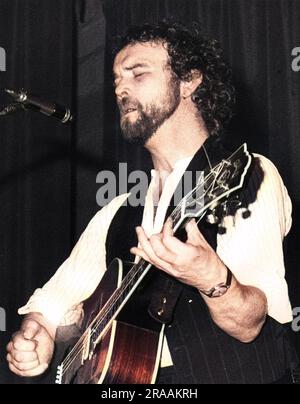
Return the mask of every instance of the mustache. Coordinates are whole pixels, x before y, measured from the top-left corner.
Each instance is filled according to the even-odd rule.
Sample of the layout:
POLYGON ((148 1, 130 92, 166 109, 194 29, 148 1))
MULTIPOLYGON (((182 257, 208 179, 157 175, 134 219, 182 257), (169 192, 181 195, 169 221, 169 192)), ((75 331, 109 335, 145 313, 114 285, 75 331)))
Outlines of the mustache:
POLYGON ((141 105, 139 102, 135 101, 135 102, 126 97, 124 97, 124 98, 117 102, 119 110, 121 114, 122 115, 126 113, 130 110, 139 110, 141 109, 141 105))

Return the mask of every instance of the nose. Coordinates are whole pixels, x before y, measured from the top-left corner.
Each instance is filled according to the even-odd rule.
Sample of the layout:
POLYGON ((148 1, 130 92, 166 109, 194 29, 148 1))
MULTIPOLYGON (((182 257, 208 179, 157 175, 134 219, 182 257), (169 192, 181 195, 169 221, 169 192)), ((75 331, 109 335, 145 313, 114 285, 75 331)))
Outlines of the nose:
POLYGON ((115 87, 115 93, 117 98, 120 99, 124 98, 124 97, 129 95, 129 88, 124 79, 121 79, 115 87))

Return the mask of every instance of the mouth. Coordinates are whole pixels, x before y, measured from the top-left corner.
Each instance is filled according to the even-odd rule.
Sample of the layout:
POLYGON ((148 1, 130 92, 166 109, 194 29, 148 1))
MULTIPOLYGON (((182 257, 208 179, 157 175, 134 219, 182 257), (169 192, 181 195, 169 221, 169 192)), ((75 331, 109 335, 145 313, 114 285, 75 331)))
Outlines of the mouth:
POLYGON ((130 108, 127 109, 123 111, 123 116, 124 116, 132 112, 136 111, 136 109, 130 108))

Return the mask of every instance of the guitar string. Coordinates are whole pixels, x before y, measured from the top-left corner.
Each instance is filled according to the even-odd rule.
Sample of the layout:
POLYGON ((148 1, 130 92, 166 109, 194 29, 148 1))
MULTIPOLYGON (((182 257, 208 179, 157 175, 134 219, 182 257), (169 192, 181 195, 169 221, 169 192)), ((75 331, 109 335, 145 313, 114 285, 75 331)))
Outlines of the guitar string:
MULTIPOLYGON (((62 364, 65 368, 67 370, 72 363, 76 358, 80 352, 84 349, 85 338, 89 336, 89 331, 91 328, 91 326, 98 328, 101 323, 105 318, 109 312, 111 306, 108 305, 101 318, 101 312, 100 314, 98 322, 94 318, 94 324, 90 325, 86 331, 82 336, 73 349, 67 357, 62 364)), ((136 269, 134 274, 132 270, 129 272, 133 273, 133 274, 130 280, 122 289, 121 293, 116 293, 118 295, 122 295, 130 283, 140 270, 141 266, 145 264, 144 260, 136 269)), ((171 215, 176 219, 180 213, 181 203, 174 209, 171 215)), ((90 334, 90 337, 96 332, 94 328, 90 334)), ((120 297, 118 296, 113 300, 117 301, 120 297)), ((126 279, 124 277, 123 286, 126 282, 126 279)), ((104 306, 101 311, 103 312, 104 306)))
MULTIPOLYGON (((214 188, 214 184, 217 180, 218 174, 222 169, 226 162, 228 163, 228 160, 224 160, 226 161, 223 161, 218 165, 214 167, 215 169, 214 173, 209 173, 205 179, 206 182, 208 176, 213 176, 214 182, 213 180, 213 184, 211 184, 212 188, 214 188)), ((181 206, 180 208, 181 202, 174 210, 171 215, 171 217, 174 216, 173 218, 174 222, 178 217, 180 214, 181 206)), ((99 326, 103 320, 103 319, 97 322, 95 326, 99 326)), ((233 156, 239 152, 239 150, 238 150, 229 157, 229 160, 233 156)), ((83 347, 84 346, 82 346, 78 352, 82 351, 83 347)), ((182 202, 186 199, 187 199, 188 194, 183 200, 182 202)), ((93 333, 97 332, 94 328, 93 333)), ((248 161, 249 159, 249 153, 248 155, 248 161)), ((208 187, 207 192, 208 190, 211 187, 208 187)), ((246 163, 244 167, 245 169, 246 165, 246 163)), ((143 261, 142 265, 145 263, 143 261)), ((100 314, 99 312, 99 318, 100 316, 101 312, 100 314)), ((76 359, 75 356, 73 360, 76 359)), ((73 362, 71 361, 70 365, 73 362)), ((133 276, 136 276, 137 272, 136 274, 133 276)), ((83 337, 85 334, 84 332, 83 337)), ((119 299, 119 298, 120 297, 116 298, 119 299)), ((192 194, 194 193, 193 191, 192 194)), ((191 196, 190 194, 189 197, 191 196)), ((126 287, 127 288, 128 284, 126 287)))
MULTIPOLYGON (((179 206, 182 204, 179 204, 174 210, 171 215, 172 216, 173 214, 175 221, 178 216, 179 216, 181 207, 179 206)), ((101 323, 102 320, 103 322, 103 319, 100 319, 96 325, 97 328, 101 323)), ((213 175, 214 179, 215 181, 216 179, 216 175, 213 175)), ((125 290, 129 284, 124 288, 123 288, 125 292, 125 290)), ((83 348, 83 345, 80 349, 80 352, 83 348)), ((96 332, 94 328, 93 333, 95 333, 96 332)), ((215 171, 217 171, 217 174, 220 170, 221 169, 215 171)), ((137 272, 136 272, 134 276, 136 276, 137 272)), ((196 192, 194 189, 193 193, 196 192)), ((143 265, 145 262, 142 263, 142 264, 143 265)), ((116 298, 119 299, 119 297, 116 298)), ((222 167, 217 167, 220 168, 222 167)))
MULTIPOLYGON (((96 324, 91 324, 86 331, 82 336, 78 342, 65 360, 61 365, 65 367, 64 374, 69 367, 74 361, 78 355, 84 348, 85 337, 90 337, 97 332, 95 328, 98 328, 105 319, 105 318, 115 303, 126 290, 126 289, 132 282, 133 278, 137 275, 141 268, 145 264, 145 260, 141 265, 138 266, 136 271, 127 284, 122 289, 121 287, 120 293, 116 294, 120 296, 117 296, 112 303, 110 307, 109 304, 106 310, 101 319, 101 311, 98 315, 94 320, 94 323, 99 315, 100 318, 96 324), (92 325, 94 328, 89 336, 89 331, 92 325)), ((180 214, 181 208, 182 202, 183 204, 184 198, 177 206, 172 213, 171 216, 173 215, 173 220, 178 218, 180 214)), ((198 187, 197 185, 189 197, 196 193, 198 187)), ((105 323, 104 329, 105 327, 109 323, 105 323)), ((102 333, 100 332, 99 336, 102 333)), ((125 282, 125 277, 124 280, 125 282)))
POLYGON ((203 143, 202 147, 206 156, 209 166, 211 171, 213 171, 213 169, 210 158, 209 157, 205 146, 203 143))
MULTIPOLYGON (((181 214, 181 206, 183 203, 183 201, 181 201, 176 207, 171 214, 171 218, 173 215, 173 222, 175 222, 181 214)), ((192 195, 197 193, 197 187, 195 187, 190 194, 189 197, 189 199, 192 195)), ((148 265, 150 264, 145 261, 145 260, 143 260, 142 265, 143 265, 146 263, 148 265)), ((98 326, 102 320, 101 318, 96 326, 98 326)), ((137 273, 140 269, 139 267, 138 270, 134 275, 135 277, 137 274, 137 273)), ((194 197, 192 202, 193 204, 194 202, 194 197)), ((127 284, 126 288, 128 286, 127 284)), ((124 279, 125 281, 125 278, 124 279)))
MULTIPOLYGON (((84 348, 83 342, 85 342, 85 338, 89 336, 89 337, 96 333, 95 328, 98 328, 105 319, 105 318, 115 303, 126 290, 126 289, 130 284, 135 276, 137 275, 141 268, 145 264, 144 260, 137 268, 137 269, 127 284, 127 285, 121 288, 119 295, 113 300, 111 305, 107 307, 106 311, 101 318, 101 313, 105 307, 104 306, 98 316, 94 319, 93 323, 94 323, 99 315, 100 319, 95 324, 91 324, 85 332, 69 354, 66 358, 62 363, 62 365, 65 369, 63 372, 64 374, 74 361, 78 355, 84 348), (93 329, 90 335, 89 334, 89 329, 93 326, 94 330, 93 329)), ((171 218, 173 214, 173 220, 179 218, 181 211, 181 206, 186 198, 186 196, 176 207, 172 213, 171 218)), ((196 193, 198 186, 196 186, 189 197, 196 193)), ((206 176, 208 177, 213 176, 211 173, 206 176)), ((123 281, 125 284, 125 276, 123 281)), ((105 327, 108 323, 104 325, 104 329, 105 327)))
MULTIPOLYGON (((208 182, 207 181, 209 177, 213 177, 213 184, 211 184, 212 188, 214 188, 219 173, 222 169, 226 161, 228 164, 228 161, 233 156, 238 152, 234 152, 228 159, 228 160, 225 160, 222 161, 212 169, 210 171, 206 177, 204 182, 208 182)), ((198 186, 197 185, 193 191, 192 191, 191 195, 188 195, 185 197, 183 199, 174 210, 171 215, 172 217, 172 214, 176 220, 180 214, 181 208, 181 206, 184 200, 188 199, 187 196, 189 196, 189 197, 193 194, 197 192, 197 190, 198 186)), ((209 157, 205 148, 204 148, 210 167, 211 167, 211 165, 209 157)), ((101 317, 97 324, 96 322, 96 327, 98 327, 103 320, 101 317)), ((97 331, 93 330, 94 334, 97 331)), ((206 192, 205 190, 204 194, 204 196, 206 192)))
MULTIPOLYGON (((104 320, 115 301, 119 300, 119 296, 112 300, 112 305, 107 307, 106 311, 104 313, 99 313, 98 316, 94 319, 93 323, 97 324, 91 324, 85 332, 69 354, 61 364, 67 368, 71 364, 67 361, 73 362, 72 354, 75 360, 78 355, 84 348, 83 343, 85 342, 85 338, 88 336, 91 326, 98 327, 103 320, 104 320), (98 324, 96 321, 97 318, 100 315, 103 314, 102 318, 99 319, 98 324)), ((127 274, 128 276, 132 275, 128 283, 124 286, 126 282, 127 278, 125 276, 122 283, 124 291, 122 289, 122 293, 117 293, 121 295, 129 285, 132 280, 137 274, 140 270, 142 266, 147 262, 142 260, 136 264, 137 267, 134 275, 132 270, 127 274)), ((180 207, 180 203, 174 210, 171 215, 175 216, 175 219, 180 214, 180 210, 181 206, 180 207)), ((105 306, 102 307, 101 312, 105 309, 105 306)), ((111 302, 107 301, 106 305, 111 302)), ((115 296, 117 291, 116 290, 114 294, 115 296)))
MULTIPOLYGON (((90 331, 91 327, 98 326, 105 318, 113 306, 116 301, 120 298, 120 296, 114 297, 117 295, 122 294, 118 288, 111 297, 102 308, 91 324, 89 326, 82 335, 70 352, 62 363, 61 365, 67 368, 76 358, 77 355, 84 349, 85 339, 86 338, 93 335, 90 331), (97 323, 97 318, 102 315, 101 321, 97 323)), ((127 275, 135 276, 137 274, 132 275, 133 271, 133 268, 124 278, 122 282, 122 290, 126 288, 129 284, 129 283, 124 287, 127 280, 127 275)), ((138 269, 144 264, 139 262, 140 266, 138 269)))
MULTIPOLYGON (((91 327, 91 325, 86 331, 77 345, 77 347, 72 350, 68 359, 67 357, 62 364, 65 368, 64 374, 69 367, 82 351, 84 347, 83 343, 85 342, 85 338, 88 337, 88 332, 91 327)), ((112 304, 119 299, 119 298, 130 284, 130 282, 132 283, 133 278, 137 275, 141 268, 141 266, 145 264, 145 261, 143 261, 129 281, 123 288, 117 297, 112 302, 112 304)), ((96 324, 92 324, 94 329, 89 336, 90 337, 97 332, 95 328, 98 328, 100 324, 104 321, 112 306, 112 305, 107 307, 106 311, 96 324)), ((174 210, 171 215, 174 221, 176 221, 180 215, 181 207, 183 200, 174 210)), ((189 197, 193 195, 193 194, 197 192, 197 186, 192 192, 192 193, 189 197)), ((108 324, 107 322, 104 327, 108 324)), ((125 282, 125 277, 124 280, 125 282)))
MULTIPOLYGON (((144 259, 142 263, 138 262, 133 268, 137 266, 136 271, 130 270, 129 272, 124 278, 122 282, 122 286, 128 280, 129 282, 124 286, 120 289, 117 289, 111 297, 114 297, 114 295, 119 295, 110 302, 110 298, 107 303, 111 303, 106 309, 105 313, 101 313, 105 308, 105 304, 96 317, 91 325, 87 329, 61 364, 63 368, 63 375, 74 361, 78 355, 84 348, 85 338, 90 337, 96 333, 96 328, 98 328, 105 319, 105 318, 111 309, 120 298, 132 281, 135 276, 137 275, 141 268, 146 262, 144 259), (93 325, 94 328, 89 336, 89 331, 93 325), (132 276, 131 272, 135 272, 132 276), (131 279, 126 279, 127 276, 131 279), (98 316, 99 318, 97 322, 98 316)), ((173 215, 173 220, 176 221, 181 214, 181 209, 183 202, 197 192, 199 186, 197 185, 194 190, 180 201, 180 202, 176 207, 171 214, 171 218, 173 215)), ((212 176, 216 181, 216 175, 213 174, 216 173, 212 170, 207 175, 204 181, 205 182, 212 176)), ((210 161, 208 156, 206 150, 204 150, 206 154, 210 167, 211 167, 210 161)), ((105 323, 104 329, 105 327, 108 323, 105 323)), ((204 196, 206 192, 205 190, 204 196)), ((193 199, 193 203, 195 202, 193 199)))

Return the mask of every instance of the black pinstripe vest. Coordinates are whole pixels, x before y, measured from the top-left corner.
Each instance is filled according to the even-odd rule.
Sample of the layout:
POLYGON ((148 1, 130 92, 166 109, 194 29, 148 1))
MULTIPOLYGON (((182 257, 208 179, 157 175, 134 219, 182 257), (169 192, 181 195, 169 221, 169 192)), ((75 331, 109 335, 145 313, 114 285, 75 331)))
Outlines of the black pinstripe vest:
MULTIPOLYGON (((206 305, 197 290, 191 287, 181 284, 182 288, 173 315, 173 320, 166 328, 166 336, 174 365, 172 373, 171 383, 213 384, 236 383, 271 383, 281 378, 289 365, 287 355, 289 343, 286 336, 285 328, 269 316, 258 338, 253 342, 245 344, 238 341, 224 332, 212 321, 206 305)), ((134 260, 129 251, 130 247, 136 245, 137 241, 134 228, 141 223, 143 208, 130 207, 122 206, 115 216, 109 229, 106 245, 107 250, 107 264, 116 256, 125 260, 134 260)), ((247 186, 243 192, 243 197, 247 199, 248 203, 255 199, 255 194, 261 180, 261 172, 253 167, 247 186)), ((204 143, 208 154, 216 162, 229 155, 214 141, 209 139, 204 143)), ((210 225, 204 221, 199 226, 210 245, 216 250, 216 244, 217 227, 210 225)), ((204 170, 208 164, 205 154, 201 148, 193 158, 187 170, 204 170)), ((154 293, 161 293, 159 288, 152 289, 153 298, 160 298, 154 293)), ((164 283, 164 274, 158 281, 164 283)), ((173 210, 172 202, 167 213, 173 210)))

